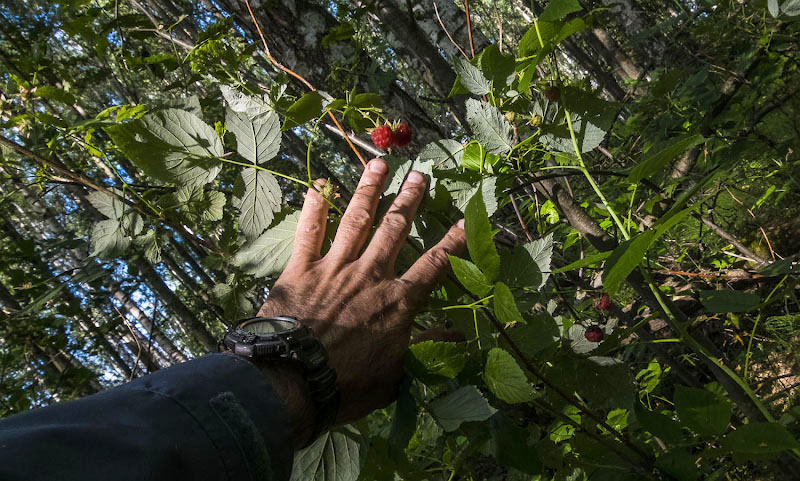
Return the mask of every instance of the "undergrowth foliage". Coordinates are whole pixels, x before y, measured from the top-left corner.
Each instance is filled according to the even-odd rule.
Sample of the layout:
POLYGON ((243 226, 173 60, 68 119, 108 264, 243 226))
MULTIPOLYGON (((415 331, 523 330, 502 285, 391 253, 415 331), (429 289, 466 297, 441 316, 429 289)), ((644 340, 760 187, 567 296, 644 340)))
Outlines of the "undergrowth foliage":
MULTIPOLYGON (((389 137, 374 143, 388 149, 389 179, 381 203, 388 206, 411 168, 427 175, 430 187, 399 261, 401 271, 438 240, 452 223, 464 217, 469 255, 450 258, 452 272, 416 319, 417 328, 452 327, 466 334, 466 343, 424 342, 410 346, 405 361, 407 376, 396 403, 353 425, 335 429, 295 456, 294 480, 485 479, 720 479, 735 466, 800 461, 794 413, 780 413, 766 403, 747 377, 752 348, 743 359, 732 363, 693 331, 699 311, 727 316, 753 315, 787 345, 798 325, 796 314, 766 314, 775 292, 707 289, 697 294, 700 305, 689 318, 654 277, 666 240, 690 220, 702 215, 711 185, 733 170, 743 151, 740 135, 745 123, 710 129, 700 121, 668 126, 669 136, 647 144, 647 153, 608 172, 597 173, 590 164, 613 131, 621 137, 646 115, 657 115, 658 98, 621 121, 619 103, 611 101, 589 81, 563 77, 555 53, 559 45, 593 25, 595 12, 583 10, 576 0, 554 0, 539 14, 513 51, 493 43, 471 58, 456 56, 449 60, 457 76, 449 96, 463 100, 466 124, 459 135, 426 143, 418 149, 392 146, 389 137), (647 342, 679 343, 688 362, 713 374, 689 385, 685 377, 673 376, 674 362, 644 349, 647 342), (497 214, 533 187, 546 194, 513 209, 528 239, 513 244, 497 214), (695 148, 707 157, 691 179, 670 176, 673 162, 695 148), (671 328, 671 338, 654 340, 637 337, 637 330, 656 318, 671 328), (570 194, 548 182, 562 175, 589 186, 570 194)), ((376 93, 351 91, 339 99, 321 90, 292 96, 286 76, 264 89, 229 69, 246 61, 250 51, 234 52, 212 33, 186 57, 193 70, 207 75, 220 96, 202 101, 193 96, 162 103, 115 106, 71 127, 49 119, 65 136, 80 138, 91 155, 127 158, 150 184, 175 188, 131 188, 127 174, 117 172, 119 185, 99 187, 87 199, 103 217, 91 227, 91 255, 107 261, 137 253, 157 265, 170 233, 217 232, 204 263, 211 268, 224 265, 230 274, 212 289, 228 320, 252 314, 251 295, 261 285, 278 277, 288 260, 298 219, 298 196, 318 175, 310 162, 323 120, 332 113, 363 139, 390 122, 376 93), (282 168, 283 133, 308 132, 306 173, 298 177, 282 168)), ((762 275, 791 281, 796 269, 790 260, 760 266, 762 275)), ((788 21, 795 16, 797 3, 768 1, 768 13, 788 21)), ((322 191, 331 206, 333 228, 346 205, 334 186, 322 191)), ((690 86, 664 75, 655 87, 679 97, 690 86)), ((63 100, 63 89, 36 87, 36 96, 63 100)), ((13 77, 18 92, 34 89, 26 79, 13 77)))

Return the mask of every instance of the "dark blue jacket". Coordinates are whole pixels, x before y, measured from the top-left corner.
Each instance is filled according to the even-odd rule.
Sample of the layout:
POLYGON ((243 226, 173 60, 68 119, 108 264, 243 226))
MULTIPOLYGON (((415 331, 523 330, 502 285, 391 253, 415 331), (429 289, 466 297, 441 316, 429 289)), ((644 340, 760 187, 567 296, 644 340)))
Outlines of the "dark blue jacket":
POLYGON ((247 360, 220 354, 213 354, 159 371, 116 388, 75 401, 33 410, 0 421, 0 481, 71 480, 135 481, 254 480, 289 480, 293 456, 289 422, 283 405, 261 373, 247 360))

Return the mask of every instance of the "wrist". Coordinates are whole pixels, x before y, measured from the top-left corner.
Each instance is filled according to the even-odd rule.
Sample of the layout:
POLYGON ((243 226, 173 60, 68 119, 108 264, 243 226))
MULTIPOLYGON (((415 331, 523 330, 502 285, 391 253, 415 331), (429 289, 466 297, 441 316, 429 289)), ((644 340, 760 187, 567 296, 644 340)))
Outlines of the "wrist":
POLYGON ((292 443, 295 451, 309 444, 313 434, 316 415, 314 404, 311 399, 309 387, 305 379, 302 368, 290 362, 275 361, 265 362, 250 360, 263 375, 285 407, 292 433, 292 443))

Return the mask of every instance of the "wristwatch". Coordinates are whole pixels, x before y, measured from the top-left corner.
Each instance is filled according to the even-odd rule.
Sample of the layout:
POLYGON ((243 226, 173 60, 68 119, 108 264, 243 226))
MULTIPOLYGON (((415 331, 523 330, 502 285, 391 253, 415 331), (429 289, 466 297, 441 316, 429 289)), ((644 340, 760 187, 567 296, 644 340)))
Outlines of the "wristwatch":
POLYGON ((316 408, 316 421, 312 441, 332 427, 338 414, 340 396, 335 370, 329 365, 327 352, 322 344, 313 337, 312 330, 293 317, 281 316, 277 317, 254 317, 240 321, 226 332, 220 348, 254 361, 264 362, 285 360, 301 364, 309 387, 312 402, 316 408))

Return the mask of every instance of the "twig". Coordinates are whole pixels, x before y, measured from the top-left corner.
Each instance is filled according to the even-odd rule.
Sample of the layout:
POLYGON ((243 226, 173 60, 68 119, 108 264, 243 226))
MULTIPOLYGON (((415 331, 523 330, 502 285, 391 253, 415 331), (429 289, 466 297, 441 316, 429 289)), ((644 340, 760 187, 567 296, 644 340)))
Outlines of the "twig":
MULTIPOLYGON (((299 74, 286 67, 276 60, 270 51, 261 28, 252 10, 249 0, 245 0, 246 5, 250 16, 257 30, 262 42, 265 53, 270 61, 278 68, 289 75, 295 78, 305 85, 310 91, 316 91, 316 88, 307 80, 299 74)), ((341 133, 343 137, 364 167, 366 167, 366 162, 359 150, 354 145, 350 138, 332 112, 329 110, 327 113, 341 133)))
POLYGON ((510 199, 516 215, 522 229, 525 235, 529 242, 533 242, 533 239, 529 231, 528 232, 527 226, 520 212, 515 198, 513 194, 509 194, 510 199))
POLYGON ((457 49, 462 55, 465 59, 469 60, 469 58, 459 45, 455 41, 445 26, 440 16, 436 3, 434 2, 433 4, 435 12, 436 17, 442 29, 450 41, 457 49))
MULTIPOLYGON (((351 138, 352 142, 356 144, 365 150, 370 154, 376 157, 379 157, 385 155, 384 151, 359 138, 351 131, 352 136, 351 138)), ((341 137, 343 137, 343 131, 336 127, 328 123, 324 123, 323 126, 332 133, 341 137)))
POLYGON ((759 279, 768 277, 761 274, 747 271, 743 271, 743 273, 738 275, 734 274, 711 274, 697 273, 663 269, 658 270, 654 270, 655 273, 666 275, 675 275, 708 279, 721 279, 734 280, 755 279, 759 279))
POLYGON ((464 0, 466 20, 467 29, 469 45, 472 58, 474 58, 475 54, 472 35, 471 24, 470 12, 469 7, 469 0, 464 0))

